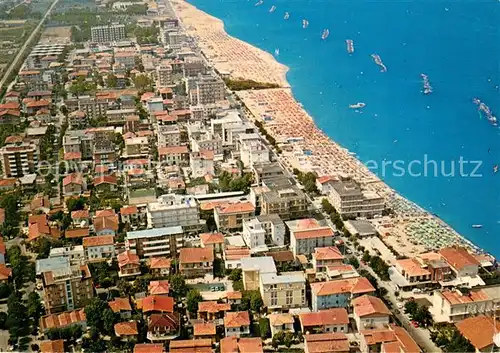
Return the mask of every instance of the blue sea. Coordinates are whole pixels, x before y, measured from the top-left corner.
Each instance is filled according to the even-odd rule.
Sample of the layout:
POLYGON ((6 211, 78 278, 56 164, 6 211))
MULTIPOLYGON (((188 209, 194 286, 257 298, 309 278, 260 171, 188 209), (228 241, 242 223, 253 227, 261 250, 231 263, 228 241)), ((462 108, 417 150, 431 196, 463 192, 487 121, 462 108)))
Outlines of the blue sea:
POLYGON ((228 33, 273 54, 279 49, 277 60, 291 68, 287 76, 296 98, 313 117, 317 125, 334 140, 354 153, 386 182, 400 193, 440 217, 467 238, 495 256, 500 257, 500 171, 495 174, 492 167, 500 163, 500 129, 481 116, 472 100, 475 96, 487 104, 494 113, 500 114, 500 2, 487 0, 469 1, 442 1, 284 0, 265 0, 263 5, 254 7, 254 0, 188 0, 196 7, 223 20, 228 33), (434 91, 431 95, 423 95, 421 73, 427 74, 434 91), (383 74, 370 56, 376 52, 389 70, 383 74), (358 102, 367 103, 360 114, 347 106, 358 102), (355 52, 350 56, 346 50, 346 39, 354 40, 355 52), (329 28, 330 34, 326 40, 321 39, 322 30, 329 28), (302 29, 302 18, 310 21, 307 29, 302 29), (482 229, 472 229, 473 224, 482 224, 482 229), (391 166, 397 161, 397 167, 404 167, 404 172, 391 166), (284 12, 290 12, 290 19, 284 20, 284 12), (473 174, 477 160, 482 164, 473 174), (276 6, 276 12, 268 12, 272 5, 276 6))

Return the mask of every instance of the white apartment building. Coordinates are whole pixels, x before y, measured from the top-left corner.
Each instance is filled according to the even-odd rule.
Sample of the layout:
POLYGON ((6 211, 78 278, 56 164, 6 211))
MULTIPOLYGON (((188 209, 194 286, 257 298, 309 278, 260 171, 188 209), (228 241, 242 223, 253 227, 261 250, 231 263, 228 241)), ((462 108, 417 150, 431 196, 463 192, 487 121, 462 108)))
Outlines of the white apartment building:
POLYGON ((71 266, 81 265, 85 264, 86 259, 85 258, 85 254, 84 249, 82 245, 75 245, 77 246, 62 247, 54 248, 50 249, 49 258, 64 257, 68 258, 71 266))
POLYGON ((263 226, 261 222, 256 218, 251 218, 253 219, 243 220, 243 238, 245 242, 252 252, 261 252, 269 250, 266 245, 266 231, 263 226))
POLYGON ((207 151, 203 150, 199 152, 194 152, 190 154, 190 166, 193 179, 194 178, 202 177, 208 174, 213 175, 215 174, 214 165, 214 153, 211 151, 207 151))
POLYGON ((343 216, 362 217, 370 218, 376 215, 382 215, 382 213, 385 208, 385 203, 384 198, 374 192, 370 191, 362 190, 359 184, 353 180, 345 180, 333 183, 328 198, 339 214, 343 216))
POLYGON ((334 245, 334 240, 335 232, 330 226, 321 226, 318 221, 312 218, 307 219, 285 222, 290 231, 290 247, 295 256, 301 254, 310 255, 314 253, 317 247, 329 247, 334 245))
POLYGON ((201 150, 206 150, 213 151, 214 155, 219 155, 223 153, 222 144, 222 139, 218 136, 214 136, 208 132, 199 137, 198 139, 191 139, 191 147, 194 152, 198 152, 201 150))
POLYGON ((268 149, 258 134, 254 133, 249 134, 239 134, 240 154, 241 160, 246 167, 251 166, 256 163, 263 163, 270 162, 270 154, 268 149))
POLYGON ((168 227, 129 232, 128 231, 125 240, 125 246, 127 250, 135 251, 138 256, 147 258, 154 257, 164 256, 173 258, 177 257, 183 245, 183 237, 184 233, 181 226, 175 226, 173 227, 168 227))
POLYGON ((167 194, 159 197, 156 202, 149 203, 147 207, 147 217, 148 227, 153 228, 159 228, 179 226, 183 227, 184 230, 197 230, 200 226, 200 218, 198 202, 193 196, 187 195, 167 194))
POLYGON ((121 24, 113 24, 111 25, 95 26, 91 27, 91 38, 92 42, 100 43, 104 43, 122 40, 126 38, 125 25, 121 24))
POLYGON ((188 89, 191 105, 216 103, 217 101, 221 101, 225 99, 225 87, 224 83, 221 78, 213 74, 202 75, 200 74, 194 79, 189 80, 188 89))
POLYGON ((266 236, 269 237, 276 246, 285 246, 285 237, 286 229, 285 224, 277 214, 271 214, 269 215, 262 215, 255 217, 259 222, 266 233, 266 236))

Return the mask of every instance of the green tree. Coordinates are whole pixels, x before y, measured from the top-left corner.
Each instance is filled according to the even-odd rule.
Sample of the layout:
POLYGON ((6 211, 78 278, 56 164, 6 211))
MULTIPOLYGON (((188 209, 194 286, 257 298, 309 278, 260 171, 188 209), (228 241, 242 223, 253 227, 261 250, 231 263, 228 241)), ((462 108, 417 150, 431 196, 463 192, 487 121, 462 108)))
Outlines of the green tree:
POLYGON ((139 74, 135 76, 133 80, 134 86, 140 91, 144 91, 151 87, 152 82, 150 78, 146 75, 142 74, 139 74))
POLYGON ((294 336, 293 332, 289 331, 287 331, 283 340, 283 344, 288 348, 290 348, 293 343, 294 337, 294 336))
POLYGON ((86 198, 82 197, 78 197, 80 198, 71 198, 66 201, 66 206, 68 210, 69 214, 70 213, 73 211, 79 210, 83 210, 85 206, 86 202, 86 198))
POLYGON ((95 296, 85 308, 85 312, 87 321, 87 325, 99 332, 103 332, 109 335, 113 330, 113 325, 111 322, 115 322, 109 318, 115 318, 113 313, 105 301, 102 300, 95 296))
POLYGON ((324 212, 328 214, 337 213, 335 209, 331 204, 327 198, 323 198, 321 204, 322 204, 322 208, 324 212))
POLYGON ((278 331, 273 337, 273 341, 275 341, 275 339, 278 344, 279 345, 283 345, 284 343, 285 336, 285 332, 283 331, 278 331))
POLYGON ((251 291, 250 303, 250 307, 252 311, 256 312, 260 312, 263 306, 263 301, 262 299, 259 291, 251 291))
POLYGON ((106 83, 107 87, 112 88, 116 88, 117 86, 117 78, 114 74, 110 74, 107 76, 106 83))
POLYGON ((354 267, 356 269, 358 269, 360 265, 360 264, 356 257, 349 257, 348 259, 348 263, 354 267))
POLYGON ((458 330, 455 330, 452 337, 449 342, 446 346, 445 348, 445 352, 468 352, 472 353, 476 351, 475 347, 471 344, 469 340, 462 335, 458 330))
POLYGON ((368 251, 365 251, 363 254, 362 258, 361 260, 366 263, 369 263, 371 259, 371 257, 368 251))
POLYGON ((11 284, 3 282, 4 283, 0 283, 0 299, 3 299, 9 297, 9 296, 12 292, 13 289, 11 284))
POLYGON ((198 290, 194 289, 191 289, 187 294, 186 303, 188 312, 195 313, 198 311, 198 303, 204 300, 203 299, 203 298, 198 290))
POLYGON ((271 335, 269 320, 266 318, 260 318, 259 321, 260 334, 262 339, 265 340, 265 339, 270 337, 271 335))
POLYGON ((232 270, 228 277, 229 279, 230 280, 234 282, 234 281, 238 281, 242 279, 242 270, 239 268, 232 270))
POLYGON ((412 317, 412 319, 419 323, 421 325, 425 327, 432 325, 432 316, 429 310, 426 306, 420 305, 412 317))
POLYGON ((410 300, 406 302, 404 306, 405 312, 407 314, 411 317, 413 317, 417 311, 419 307, 417 302, 413 300, 410 300))
POLYGON ((44 312, 44 308, 41 302, 40 296, 39 296, 37 292, 31 292, 28 296, 26 308, 27 308, 27 314, 33 321, 33 327, 37 328, 38 326, 39 320, 41 316, 42 316, 44 312))
POLYGON ((174 295, 174 296, 181 297, 185 296, 187 292, 187 287, 186 282, 183 276, 179 274, 175 274, 170 277, 170 286, 174 295))
POLYGON ((26 314, 26 308, 23 304, 21 300, 22 294, 16 291, 17 292, 12 292, 8 299, 7 304, 7 313, 6 326, 9 328, 10 340, 16 343, 19 338, 27 334, 28 324, 28 317, 26 314))

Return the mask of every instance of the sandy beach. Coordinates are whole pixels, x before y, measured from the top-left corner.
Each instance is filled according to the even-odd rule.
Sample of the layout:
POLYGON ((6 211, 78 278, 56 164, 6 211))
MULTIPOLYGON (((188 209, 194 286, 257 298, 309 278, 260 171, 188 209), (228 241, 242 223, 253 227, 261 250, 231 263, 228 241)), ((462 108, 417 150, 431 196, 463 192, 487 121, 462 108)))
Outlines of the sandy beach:
POLYGON ((177 15, 181 20, 187 34, 195 38, 199 47, 206 58, 214 67, 219 73, 229 73, 232 78, 250 79, 259 82, 271 83, 278 84, 282 87, 289 87, 286 77, 287 67, 277 62, 272 55, 245 42, 230 36, 225 32, 223 22, 215 17, 209 15, 186 2, 181 0, 173 0, 171 3, 177 15))
MULTIPOLYGON (((393 216, 371 220, 386 243, 390 245, 403 256, 414 256, 423 252, 448 246, 461 244, 477 251, 480 250, 441 220, 412 202, 402 197, 382 181, 346 149, 334 142, 320 129, 316 126, 312 118, 294 98, 290 88, 241 91, 236 93, 244 104, 250 116, 262 123, 268 132, 280 146, 282 152, 279 157, 282 164, 288 168, 314 172, 319 176, 350 176, 359 181, 367 192, 375 192, 386 199, 387 205, 393 212, 393 216)), ((186 29, 187 33, 195 38, 208 61, 220 72, 230 72, 232 77, 277 83, 287 88, 286 76, 287 67, 277 62, 273 56, 225 33, 223 22, 183 1, 176 0, 172 2, 174 10, 186 29)))

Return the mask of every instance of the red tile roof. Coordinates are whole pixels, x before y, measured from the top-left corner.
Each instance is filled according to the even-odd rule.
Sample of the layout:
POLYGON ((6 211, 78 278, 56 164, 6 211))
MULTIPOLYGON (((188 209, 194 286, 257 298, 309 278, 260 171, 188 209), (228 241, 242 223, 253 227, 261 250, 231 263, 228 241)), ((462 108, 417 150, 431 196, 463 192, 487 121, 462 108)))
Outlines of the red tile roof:
POLYGON ((164 312, 173 312, 174 302, 173 298, 165 296, 151 295, 143 299, 142 304, 142 309, 144 313, 153 311, 164 312))
POLYGON ((212 353, 212 343, 211 339, 194 339, 192 340, 178 340, 170 341, 169 346, 169 352, 172 353, 212 353))
POLYGON ((169 280, 160 280, 156 281, 150 281, 149 285, 148 286, 148 293, 151 295, 168 295, 170 290, 169 284, 169 280))
POLYGON ((311 288, 312 292, 319 296, 337 294, 343 293, 360 294, 370 293, 375 292, 375 289, 367 279, 363 277, 359 277, 355 278, 345 279, 323 282, 316 282, 311 284, 311 288))
POLYGON ((250 320, 248 311, 244 311, 240 312, 226 312, 224 318, 224 326, 227 327, 232 328, 236 328, 244 326, 249 326, 250 324, 250 320))
POLYGON ((164 155, 177 154, 188 153, 188 147, 186 146, 171 146, 167 147, 162 147, 158 149, 159 156, 160 155, 164 155))
POLYGON ((5 264, 0 264, 0 281, 4 281, 9 279, 12 275, 12 269, 8 268, 5 264))
POLYGON ((338 325, 345 325, 349 324, 349 318, 346 309, 342 308, 332 308, 332 309, 315 312, 303 313, 299 314, 299 318, 302 326, 304 327, 315 326, 338 325))
POLYGON ((73 324, 81 322, 86 321, 86 317, 85 314, 84 309, 81 309, 73 311, 65 312, 57 314, 53 314, 44 316, 40 319, 40 326, 42 330, 46 330, 52 328, 62 328, 67 326, 73 324))
POLYGON ((123 207, 120 210, 120 214, 123 215, 130 215, 138 213, 138 209, 137 206, 128 205, 123 207))
POLYGON ((127 251, 120 253, 117 258, 118 259, 119 267, 121 268, 126 265, 131 264, 139 265, 140 261, 139 262, 139 257, 135 254, 127 250, 127 251))
POLYGON ((97 186, 103 184, 108 184, 117 185, 117 177, 113 175, 103 175, 105 176, 101 176, 95 177, 93 182, 95 186, 97 186))
POLYGON ((87 210, 76 210, 71 212, 71 217, 72 219, 89 218, 89 211, 87 210))
POLYGON ((246 213, 251 213, 255 211, 255 207, 254 206, 251 202, 247 201, 248 202, 227 203, 216 207, 218 213, 221 214, 230 214, 237 213, 235 214, 246 213))
POLYGON ((469 293, 464 295, 458 290, 445 290, 440 293, 451 305, 455 305, 460 304, 476 302, 489 300, 491 299, 485 291, 481 290, 470 291, 469 293))
POLYGON ((491 317, 483 315, 473 317, 467 318, 457 323, 456 324, 457 329, 461 332, 464 337, 468 339, 475 348, 480 352, 493 344, 494 335, 500 331, 500 322, 495 320, 491 317))
POLYGON ((194 323, 193 326, 193 334, 195 337, 198 336, 214 335, 215 337, 216 331, 216 325, 213 323, 194 323))
POLYGON ((179 263, 182 264, 195 263, 208 262, 213 262, 214 258, 213 249, 211 248, 180 248, 179 263))
POLYGON ((228 303, 219 303, 215 301, 204 301, 198 303, 198 312, 207 313, 216 313, 220 312, 229 311, 231 310, 231 305, 228 303))
POLYGON ((116 298, 113 300, 108 302, 108 304, 111 309, 114 313, 118 313, 121 311, 130 311, 132 310, 129 299, 127 298, 116 298))
POLYGON ((171 260, 165 257, 153 257, 149 259, 149 265, 150 269, 160 269, 165 268, 170 269, 171 265, 171 260))
POLYGON ((331 246, 329 247, 325 247, 315 248, 315 253, 314 251, 313 257, 317 260, 343 260, 344 257, 340 251, 336 246, 331 246))
POLYGON ((206 245, 215 244, 223 244, 224 242, 224 235, 221 233, 203 233, 201 234, 200 235, 200 239, 202 243, 202 244, 206 245))
POLYGON ((347 337, 344 333, 324 333, 320 334, 308 334, 304 336, 305 341, 304 341, 306 348, 309 353, 322 353, 349 352, 349 341, 347 337))
POLYGON ((64 154, 64 160, 77 160, 81 159, 82 154, 80 153, 82 152, 68 152, 64 154))
POLYGON ((120 322, 115 324, 114 327, 115 334, 118 336, 131 336, 138 335, 138 329, 137 322, 135 321, 129 321, 127 322, 120 322))
POLYGON ((292 232, 295 239, 308 239, 312 238, 329 237, 333 237, 334 235, 334 230, 329 227, 323 227, 319 228, 306 230, 298 229, 292 232))
POLYGON ((116 215, 112 216, 98 217, 94 218, 94 228, 96 232, 99 232, 104 230, 108 230, 117 231, 119 226, 119 224, 118 215, 116 215))
POLYGON ((165 353, 165 349, 163 344, 135 344, 133 353, 165 353))
POLYGON ((72 229, 67 229, 65 232, 65 238, 80 238, 89 236, 89 228, 74 228, 72 229))
POLYGON ((178 313, 162 313, 160 314, 151 314, 147 320, 148 330, 150 331, 154 331, 159 328, 167 328, 171 331, 177 331, 180 326, 180 319, 178 313))
POLYGON ((460 270, 468 266, 479 266, 480 264, 478 260, 463 247, 450 247, 439 250, 439 253, 449 265, 458 270, 460 270))
POLYGON ((47 340, 40 342, 40 347, 39 345, 40 351, 42 353, 65 353, 64 342, 63 338, 58 340, 47 340))
POLYGON ((75 173, 77 172, 67 175, 63 180, 63 186, 68 186, 66 185, 72 184, 83 185, 83 177, 81 173, 75 173))
POLYGON ((382 300, 376 297, 368 295, 363 295, 363 296, 356 298, 352 300, 351 305, 353 306, 354 314, 359 317, 384 316, 390 316, 391 314, 390 310, 387 307, 382 300))

